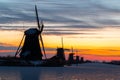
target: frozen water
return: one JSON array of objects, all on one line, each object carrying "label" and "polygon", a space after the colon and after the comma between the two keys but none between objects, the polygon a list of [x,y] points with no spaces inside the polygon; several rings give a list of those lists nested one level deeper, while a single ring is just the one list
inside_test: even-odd
[{"label": "frozen water", "polygon": [[0,67],[0,80],[120,80],[120,66],[106,64],[96,63],[88,63],[84,64],[80,64],[79,66],[61,67]]}]

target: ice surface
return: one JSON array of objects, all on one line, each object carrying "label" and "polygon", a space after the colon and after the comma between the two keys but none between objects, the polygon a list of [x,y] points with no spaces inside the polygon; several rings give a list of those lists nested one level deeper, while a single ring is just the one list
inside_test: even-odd
[{"label": "ice surface", "polygon": [[96,63],[87,63],[85,64],[81,64],[78,66],[73,66],[67,67],[69,66],[63,67],[0,67],[0,80],[120,80],[120,66],[106,64]]}]

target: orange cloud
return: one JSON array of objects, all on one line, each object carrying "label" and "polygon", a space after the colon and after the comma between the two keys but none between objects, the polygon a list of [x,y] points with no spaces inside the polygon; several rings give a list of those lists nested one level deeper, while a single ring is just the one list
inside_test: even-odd
[{"label": "orange cloud", "polygon": [[15,52],[15,50],[0,50],[0,53],[6,53],[11,52]]}]

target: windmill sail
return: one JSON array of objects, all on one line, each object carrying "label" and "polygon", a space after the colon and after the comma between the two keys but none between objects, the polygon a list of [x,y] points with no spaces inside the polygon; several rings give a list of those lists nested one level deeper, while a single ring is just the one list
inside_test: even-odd
[{"label": "windmill sail", "polygon": [[24,34],[22,38],[22,39],[19,45],[15,54],[15,57],[19,54],[20,48],[24,38]]},{"label": "windmill sail", "polygon": [[40,40],[43,50],[45,58],[47,59],[45,51],[44,44],[41,33],[42,33],[44,27],[43,22],[42,20],[41,22],[41,26],[40,26],[38,13],[36,4],[35,6],[36,18],[39,31],[40,31]]},{"label": "windmill sail", "polygon": [[[27,30],[24,32],[25,38],[25,39],[20,55],[20,57],[24,59],[33,60],[42,60],[42,54],[41,47],[39,41],[39,37],[40,35],[40,39],[43,49],[44,49],[43,41],[42,38],[41,34],[43,30],[43,27],[45,26],[40,26],[38,14],[37,7],[35,4],[35,10],[37,23],[38,25],[38,29],[36,28],[31,28]],[[44,51],[45,53],[45,50]]]},{"label": "windmill sail", "polygon": [[40,31],[40,26],[38,14],[37,7],[35,4],[35,9],[36,17],[38,28]]}]

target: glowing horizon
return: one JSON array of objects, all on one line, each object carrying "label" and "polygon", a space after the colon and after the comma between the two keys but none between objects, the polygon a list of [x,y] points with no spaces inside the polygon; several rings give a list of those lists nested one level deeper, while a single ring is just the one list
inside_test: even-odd
[{"label": "glowing horizon", "polygon": [[[112,37],[115,34],[120,34],[119,30],[114,32],[113,33],[114,29],[112,28],[111,30],[105,29],[101,35],[99,32],[98,30],[98,32],[95,30],[96,33],[99,33],[98,35],[92,35],[94,36],[90,35],[83,35],[85,36],[89,36],[85,38],[78,38],[82,35],[71,35],[73,36],[69,35],[52,35],[44,34],[43,37],[45,48],[54,48],[54,49],[58,47],[59,47],[63,46],[61,44],[61,37],[63,37],[64,41],[64,48],[67,49],[71,49],[72,46],[75,50],[75,54],[77,50],[77,55],[85,57],[86,59],[95,60],[97,59],[101,61],[102,60],[108,61],[113,60],[120,60],[120,46],[119,39],[120,41],[119,35],[114,37],[117,37],[113,39],[111,38],[110,40],[110,37]],[[0,40],[1,45],[8,47],[6,46],[11,46],[11,47],[13,46],[18,47],[19,44],[21,40],[24,33],[24,31],[18,30],[0,30],[0,37],[3,37]],[[9,51],[11,50],[0,50],[0,53],[5,53],[11,51],[9,52],[13,52],[16,50],[12,51],[14,50]],[[47,51],[47,54],[55,54],[55,51],[49,52],[51,51]],[[107,34],[109,33],[110,35],[110,33],[113,34],[112,36],[111,36]],[[100,38],[96,37],[97,36],[101,37]],[[68,52],[66,54],[68,57]],[[103,57],[105,58],[106,56],[106,59],[103,59]],[[106,37],[107,35],[110,36],[108,37]],[[104,38],[101,38],[102,36]],[[93,30],[92,32],[94,32]],[[111,32],[112,30],[112,33]],[[91,37],[93,38],[90,38]]]}]

